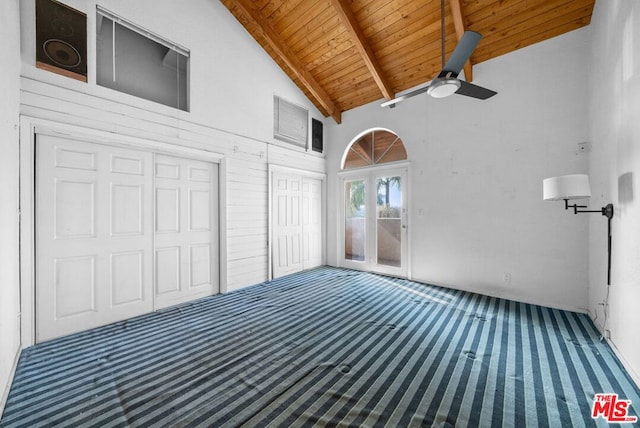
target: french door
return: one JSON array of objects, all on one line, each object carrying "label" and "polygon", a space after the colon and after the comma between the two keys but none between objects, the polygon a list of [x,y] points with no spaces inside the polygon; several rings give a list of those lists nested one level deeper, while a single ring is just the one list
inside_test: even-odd
[{"label": "french door", "polygon": [[408,172],[406,167],[397,168],[381,167],[344,173],[341,175],[342,195],[341,266],[400,276],[407,276],[408,269],[407,238],[407,178]]}]

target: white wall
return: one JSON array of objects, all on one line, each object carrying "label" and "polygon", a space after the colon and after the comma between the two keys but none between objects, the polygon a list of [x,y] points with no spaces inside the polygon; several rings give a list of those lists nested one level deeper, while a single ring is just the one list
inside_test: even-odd
[{"label": "white wall", "polygon": [[[566,213],[560,203],[542,202],[542,180],[547,177],[571,173],[586,173],[588,164],[587,154],[577,155],[577,144],[587,140],[587,79],[588,29],[581,29],[474,66],[475,83],[498,91],[498,95],[484,102],[456,95],[440,100],[421,95],[399,104],[395,109],[381,108],[375,103],[344,113],[342,125],[329,124],[327,129],[329,192],[329,263],[338,263],[335,203],[338,199],[336,177],[343,151],[358,133],[372,127],[383,127],[395,131],[405,143],[412,166],[409,230],[412,277],[426,282],[529,302],[584,311],[587,307],[587,217]],[[511,283],[503,282],[503,273],[511,274]]]},{"label": "white wall", "polygon": [[140,26],[190,50],[190,112],[183,112],[96,85],[95,57],[96,47],[96,1],[78,0],[64,0],[66,4],[88,14],[88,84],[34,68],[35,47],[34,36],[35,1],[21,1],[22,76],[21,85],[21,111],[23,115],[117,133],[200,148],[224,154],[228,157],[227,170],[227,273],[229,290],[266,280],[268,272],[267,237],[267,219],[268,163],[299,167],[321,172],[325,170],[323,157],[296,148],[289,150],[273,139],[273,94],[309,108],[312,116],[324,121],[323,117],[219,1],[195,0],[179,5],[173,0],[143,0],[132,2],[101,0],[100,5]]},{"label": "white wall", "polygon": [[19,48],[19,13],[18,0],[5,0],[0,3],[0,49],[3,53],[2,65],[0,69],[0,93],[2,97],[0,104],[0,255],[0,413],[9,390],[5,390],[20,344],[19,305],[19,252],[18,241],[19,237],[18,216],[19,205],[18,182],[19,173],[18,164],[18,145],[20,53]]},{"label": "white wall", "polygon": [[599,216],[592,217],[590,223],[589,305],[591,313],[597,315],[598,328],[610,331],[610,340],[639,385],[640,383],[640,341],[638,331],[640,320],[640,222],[640,4],[634,1],[612,0],[597,0],[591,24],[592,44],[589,66],[590,110],[590,139],[593,145],[590,166],[590,175],[592,190],[591,206],[598,208],[610,202],[614,205],[612,252],[612,270],[609,303],[609,317],[606,324],[602,303],[606,300],[607,238],[606,219]]}]

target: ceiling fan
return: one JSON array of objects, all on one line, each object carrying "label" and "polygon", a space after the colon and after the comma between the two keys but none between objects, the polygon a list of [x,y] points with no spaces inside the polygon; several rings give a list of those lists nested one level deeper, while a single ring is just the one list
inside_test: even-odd
[{"label": "ceiling fan", "polygon": [[469,30],[465,31],[447,62],[445,64],[444,4],[444,0],[441,0],[441,41],[442,59],[443,67],[441,72],[426,86],[407,93],[381,104],[382,107],[390,106],[394,107],[396,103],[400,102],[412,97],[426,92],[434,98],[441,98],[449,96],[455,93],[461,95],[467,96],[483,100],[491,97],[497,94],[495,91],[472,84],[457,77],[475,49],[482,36],[481,34]]}]

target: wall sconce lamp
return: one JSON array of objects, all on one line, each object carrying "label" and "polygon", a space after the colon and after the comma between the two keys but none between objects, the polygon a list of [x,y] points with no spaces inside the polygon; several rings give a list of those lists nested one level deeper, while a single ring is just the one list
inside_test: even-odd
[{"label": "wall sconce lamp", "polygon": [[573,208],[574,214],[583,213],[600,213],[608,218],[608,259],[607,284],[610,285],[611,265],[611,243],[612,239],[611,226],[611,221],[614,214],[614,206],[610,203],[598,210],[585,210],[582,208],[589,208],[585,205],[569,204],[569,200],[578,199],[583,199],[591,197],[591,191],[588,176],[584,174],[573,174],[549,178],[543,180],[543,199],[550,201],[564,200],[566,209]]}]

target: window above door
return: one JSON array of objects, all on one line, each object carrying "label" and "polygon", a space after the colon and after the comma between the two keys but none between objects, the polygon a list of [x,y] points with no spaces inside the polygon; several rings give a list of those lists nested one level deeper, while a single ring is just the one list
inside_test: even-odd
[{"label": "window above door", "polygon": [[387,163],[407,160],[407,153],[404,144],[399,136],[390,131],[383,129],[373,129],[365,132],[352,143],[347,150],[343,159],[342,169],[347,169],[358,168],[377,165]]}]

